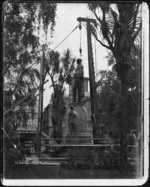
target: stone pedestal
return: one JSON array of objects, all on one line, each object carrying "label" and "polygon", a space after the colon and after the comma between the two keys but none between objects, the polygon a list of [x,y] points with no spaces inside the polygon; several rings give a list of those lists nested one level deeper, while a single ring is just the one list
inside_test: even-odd
[{"label": "stone pedestal", "polygon": [[[91,141],[92,136],[92,132],[93,131],[89,130],[89,116],[88,111],[85,105],[85,103],[70,103],[67,108],[63,123],[63,130],[64,128],[63,136],[65,137],[67,145],[68,144],[81,144],[92,143],[92,139]],[[69,132],[68,121],[68,117],[70,109],[70,106],[73,106],[74,110],[76,111],[78,115],[76,119],[76,134],[74,135],[70,135]]]}]

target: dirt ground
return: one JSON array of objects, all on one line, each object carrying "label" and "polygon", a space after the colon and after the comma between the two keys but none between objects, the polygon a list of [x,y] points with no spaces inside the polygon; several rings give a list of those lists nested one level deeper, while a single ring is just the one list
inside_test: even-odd
[{"label": "dirt ground", "polygon": [[124,178],[128,179],[137,178],[137,176],[135,173],[127,171],[120,172],[119,170],[115,169],[71,169],[63,168],[59,165],[43,165],[24,164],[20,165],[15,165],[8,170],[10,171],[6,171],[4,174],[4,178],[7,179],[115,179],[120,178],[118,179]]}]

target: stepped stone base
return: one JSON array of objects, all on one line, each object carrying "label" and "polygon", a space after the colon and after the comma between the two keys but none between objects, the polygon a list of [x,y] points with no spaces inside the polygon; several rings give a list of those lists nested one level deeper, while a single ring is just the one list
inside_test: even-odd
[{"label": "stepped stone base", "polygon": [[[81,102],[83,103],[70,103],[66,109],[66,113],[64,117],[63,124],[63,139],[64,139],[63,143],[71,145],[71,144],[75,145],[73,144],[92,144],[92,139],[91,141],[92,135],[92,128],[90,128],[90,122],[91,116],[89,112],[88,111],[88,107],[85,105],[88,103],[84,102]],[[68,118],[70,110],[70,106],[73,106],[74,109],[78,115],[75,120],[76,128],[75,127],[76,134],[68,134],[70,133],[69,130]]]},{"label": "stepped stone base", "polygon": [[92,144],[91,136],[89,135],[87,135],[83,133],[82,134],[72,135],[67,135],[66,138],[66,144]]}]

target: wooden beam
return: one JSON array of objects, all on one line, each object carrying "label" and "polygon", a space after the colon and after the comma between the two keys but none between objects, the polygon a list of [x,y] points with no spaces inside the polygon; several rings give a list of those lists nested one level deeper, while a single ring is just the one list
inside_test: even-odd
[{"label": "wooden beam", "polygon": [[78,16],[77,21],[90,22],[96,23],[96,20],[94,19],[92,19],[79,17]]},{"label": "wooden beam", "polygon": [[[26,105],[21,106],[18,110],[14,111],[12,115],[5,120],[3,121],[5,122],[11,119],[18,111],[19,110],[22,108],[26,107],[27,105],[28,104],[34,100],[36,99],[36,97],[40,94],[35,95],[37,96],[33,96],[35,97],[26,103],[24,104]],[[43,93],[45,90],[46,89],[43,89]]]}]

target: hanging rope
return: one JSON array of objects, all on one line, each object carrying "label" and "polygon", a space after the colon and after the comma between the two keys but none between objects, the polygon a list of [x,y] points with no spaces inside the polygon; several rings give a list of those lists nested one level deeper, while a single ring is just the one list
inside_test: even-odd
[{"label": "hanging rope", "polygon": [[96,44],[96,39],[94,37],[95,41],[94,39],[95,43],[95,71],[96,69],[95,73],[97,74],[97,57]]},{"label": "hanging rope", "polygon": [[82,28],[81,21],[79,25],[80,33],[80,48],[79,49],[80,57],[82,57]]}]

